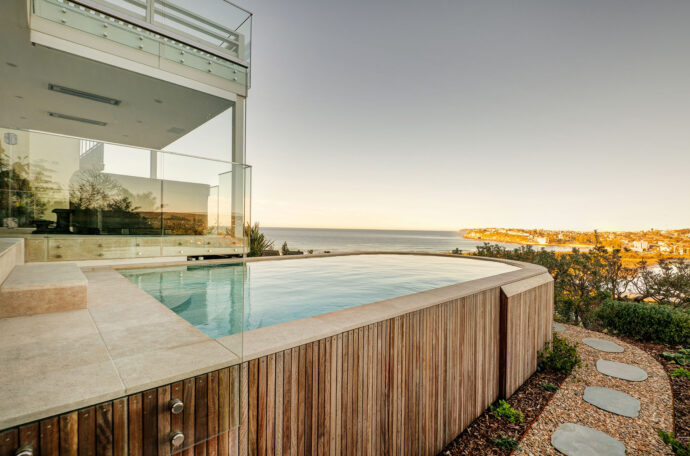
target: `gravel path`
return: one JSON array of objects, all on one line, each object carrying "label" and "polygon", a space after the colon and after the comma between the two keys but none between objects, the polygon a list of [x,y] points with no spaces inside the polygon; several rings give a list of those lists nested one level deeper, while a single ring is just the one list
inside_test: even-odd
[{"label": "gravel path", "polygon": [[[560,455],[551,445],[551,436],[560,424],[570,422],[588,426],[606,433],[624,443],[627,449],[626,455],[673,455],[656,434],[659,428],[669,431],[673,429],[672,414],[672,394],[668,378],[662,366],[643,350],[607,335],[564,324],[566,329],[560,335],[572,341],[580,342],[584,337],[592,337],[614,341],[626,350],[622,353],[605,353],[581,343],[578,348],[582,361],[582,366],[572,373],[566,380],[520,443],[520,447],[514,455]],[[638,418],[629,418],[615,415],[595,407],[582,399],[586,386],[601,386],[624,392],[640,400],[641,409]],[[642,382],[630,382],[605,376],[597,371],[595,364],[598,359],[620,362],[635,365],[647,371],[649,378]]]}]

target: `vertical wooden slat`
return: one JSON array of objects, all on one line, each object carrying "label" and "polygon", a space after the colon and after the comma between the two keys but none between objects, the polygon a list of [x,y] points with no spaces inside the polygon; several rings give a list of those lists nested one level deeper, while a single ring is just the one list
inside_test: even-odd
[{"label": "vertical wooden slat", "polygon": [[129,455],[134,456],[143,456],[143,432],[142,409],[142,399],[141,394],[136,394],[128,397],[128,441]]},{"label": "vertical wooden slat", "polygon": [[171,385],[165,385],[157,389],[157,409],[158,413],[157,428],[157,448],[159,456],[168,456],[171,452],[171,445],[169,441],[169,437],[171,430],[171,424],[172,416],[168,404],[171,398]]},{"label": "vertical wooden slat", "polygon": [[265,418],[266,434],[266,455],[271,456],[275,455],[275,387],[276,389],[275,374],[276,370],[275,363],[275,354],[271,354],[267,356],[266,365],[266,389],[265,393],[266,397],[266,414]]},{"label": "vertical wooden slat", "polygon": [[[245,456],[255,454],[251,449],[252,445],[251,441],[253,440],[253,448],[256,448],[256,441],[254,425],[256,417],[256,398],[252,395],[252,391],[256,394],[256,377],[252,378],[251,371],[255,370],[254,375],[256,375],[256,360],[253,360],[248,363],[243,363],[241,369],[241,415],[240,419],[241,423],[239,441],[239,452],[240,456]],[[253,388],[249,385],[254,384]],[[252,415],[252,409],[254,414]]]},{"label": "vertical wooden slat", "polygon": [[284,408],[283,404],[284,400],[284,352],[282,351],[276,353],[275,366],[275,417],[274,421],[275,433],[275,454],[279,456],[283,454],[282,448],[283,436],[283,414]]},{"label": "vertical wooden slat", "polygon": [[95,407],[96,421],[96,454],[99,456],[113,456],[113,414],[112,403],[105,403]]},{"label": "vertical wooden slat", "polygon": [[[79,456],[94,456],[96,451],[96,419],[94,406],[78,411],[78,437],[79,441],[78,448],[78,452]],[[21,428],[20,430],[20,441],[21,439]]]},{"label": "vertical wooden slat", "polygon": [[321,339],[318,343],[318,359],[315,371],[317,371],[316,394],[316,401],[317,405],[315,414],[316,418],[316,447],[318,455],[326,455],[325,433],[326,419],[326,394],[325,390],[326,386],[326,339]]},{"label": "vertical wooden slat", "polygon": [[19,428],[19,447],[29,447],[33,449],[35,453],[40,454],[40,431],[38,423],[34,422],[29,424],[24,425]]},{"label": "vertical wooden slat", "polygon": [[58,418],[50,418],[40,422],[40,454],[43,456],[55,456],[59,455],[60,446],[59,445],[59,422]]},{"label": "vertical wooden slat", "polygon": [[342,404],[343,403],[342,399],[344,392],[344,378],[345,380],[344,366],[345,360],[343,354],[343,334],[338,334],[337,339],[336,358],[336,394],[335,399],[336,403],[335,422],[335,455],[343,454],[342,443],[342,415],[343,411]]},{"label": "vertical wooden slat", "polygon": [[206,452],[208,433],[208,375],[202,375],[195,378],[195,411],[194,415],[195,439],[195,443],[194,452],[195,456],[205,456]]},{"label": "vertical wooden slat", "polygon": [[312,387],[311,410],[312,414],[311,425],[311,454],[318,454],[318,415],[319,393],[319,359],[320,341],[317,341],[312,344],[312,379],[311,383]]},{"label": "vertical wooden slat", "polygon": [[267,397],[267,357],[262,357],[259,359],[258,370],[258,396],[257,419],[257,448],[259,456],[266,456],[266,436],[267,432],[266,419],[266,409],[267,405],[266,401]]},{"label": "vertical wooden slat", "polygon": [[112,401],[113,411],[113,456],[126,456],[128,451],[128,440],[127,417],[127,399],[123,398]]},{"label": "vertical wooden slat", "polygon": [[367,363],[367,348],[368,328],[365,326],[358,329],[359,349],[359,368],[358,379],[359,385],[358,408],[358,418],[357,422],[358,430],[358,454],[366,455],[366,433],[365,429],[366,419],[366,404],[368,393],[368,385],[366,379],[368,374]]},{"label": "vertical wooden slat", "polygon": [[[217,456],[218,452],[219,416],[218,418],[219,408],[218,402],[219,398],[218,371],[207,374],[207,431],[208,439],[206,445],[206,452],[208,456]],[[227,431],[227,427],[223,431]]]},{"label": "vertical wooden slat", "polygon": [[341,403],[341,412],[339,418],[339,429],[341,440],[340,446],[342,454],[349,455],[348,448],[349,438],[350,434],[349,429],[349,399],[351,394],[350,375],[351,358],[350,341],[350,332],[347,332],[342,335],[342,393],[339,399]]},{"label": "vertical wooden slat", "polygon": [[218,371],[218,426],[220,434],[218,438],[218,454],[222,456],[230,455],[230,436],[231,432],[230,419],[230,369],[226,368]]},{"label": "vertical wooden slat", "polygon": [[142,410],[143,432],[143,451],[145,455],[156,455],[158,451],[158,399],[157,390],[148,390],[142,393]]},{"label": "vertical wooden slat", "polygon": [[14,456],[19,444],[18,429],[10,429],[0,432],[0,456]]},{"label": "vertical wooden slat", "polygon": [[300,456],[305,456],[305,432],[306,410],[306,405],[307,401],[306,397],[307,361],[306,351],[307,349],[307,345],[303,345],[299,347],[299,365],[298,370],[299,374],[298,391],[298,402],[297,431],[297,440],[298,444],[297,449],[297,454]]},{"label": "vertical wooden slat", "polygon": [[298,453],[298,431],[299,411],[299,407],[298,403],[299,399],[299,358],[300,348],[293,348],[291,356],[292,358],[291,386],[290,423],[290,439],[291,443],[290,448],[290,456],[296,456]]},{"label": "vertical wooden slat", "polygon": [[229,401],[230,405],[229,416],[230,431],[228,441],[230,456],[238,456],[241,452],[240,444],[242,440],[240,436],[240,423],[241,409],[244,410],[244,403],[247,399],[243,399],[242,392],[245,388],[239,384],[244,381],[241,376],[243,371],[241,366],[235,365],[229,369],[229,387],[230,385]]},{"label": "vertical wooden slat", "polygon": [[194,456],[195,452],[193,446],[196,441],[196,427],[195,423],[196,415],[196,383],[194,378],[183,380],[183,397],[184,409],[182,415],[185,440],[183,444],[184,449],[183,454],[185,456]]},{"label": "vertical wooden slat", "polygon": [[328,379],[328,384],[331,386],[329,392],[330,396],[329,409],[330,413],[328,431],[327,429],[329,440],[329,454],[332,456],[336,456],[336,437],[337,433],[336,428],[337,400],[337,366],[338,362],[337,357],[337,336],[332,336],[329,340],[329,361],[330,371]]},{"label": "vertical wooden slat", "polygon": [[283,419],[282,426],[282,456],[288,456],[291,454],[291,440],[292,434],[291,430],[292,388],[292,350],[289,349],[284,352],[283,361],[283,411],[282,415]]},{"label": "vertical wooden slat", "polygon": [[60,433],[60,456],[74,456],[78,455],[78,412],[72,412],[70,413],[61,415],[59,419]]},{"label": "vertical wooden slat", "polygon": [[[184,404],[183,412],[176,414],[170,414],[170,432],[182,432],[185,436],[185,442],[181,445],[184,447],[188,446],[193,440],[189,435],[185,434],[186,430],[184,419],[186,415],[191,415],[191,412],[189,411],[190,405],[185,402],[185,382],[176,382],[170,385],[170,395],[169,400],[176,399],[181,400]],[[169,435],[164,436],[158,436],[162,439],[164,438],[166,443],[160,442],[161,449],[169,449],[168,453],[179,453],[179,447],[174,447],[169,442]],[[169,410],[167,404],[165,406],[166,410]]]}]

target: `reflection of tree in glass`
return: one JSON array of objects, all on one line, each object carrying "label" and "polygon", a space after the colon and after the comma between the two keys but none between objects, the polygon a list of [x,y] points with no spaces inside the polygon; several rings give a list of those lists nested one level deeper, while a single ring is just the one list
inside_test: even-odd
[{"label": "reflection of tree in glass", "polygon": [[109,175],[100,173],[96,170],[88,169],[80,172],[78,176],[75,184],[70,185],[70,205],[72,209],[108,209],[119,208],[132,210],[132,203],[124,193],[121,185]]},{"label": "reflection of tree in glass", "polygon": [[118,181],[111,176],[92,169],[82,170],[76,177],[76,181],[70,186],[70,208],[74,211],[73,218],[73,223],[77,232],[85,234],[157,234],[147,219],[137,212],[141,208],[132,201],[140,197],[155,205],[155,198],[150,194],[134,195],[123,187]]},{"label": "reflection of tree in glass", "polygon": [[12,158],[0,144],[0,220],[9,217],[16,218],[20,226],[31,226],[34,219],[39,219],[45,215],[48,204],[43,195],[60,191],[61,187],[50,179],[49,175],[55,173],[39,162],[31,163],[27,156]]}]

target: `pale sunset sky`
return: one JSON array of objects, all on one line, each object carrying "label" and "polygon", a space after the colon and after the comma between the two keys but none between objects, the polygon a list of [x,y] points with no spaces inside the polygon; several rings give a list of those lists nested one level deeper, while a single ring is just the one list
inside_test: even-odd
[{"label": "pale sunset sky", "polygon": [[243,0],[239,4],[253,12],[252,85],[248,99],[247,160],[253,167],[253,219],[265,226],[418,229],[450,229],[491,226],[591,230],[627,230],[690,227],[690,2],[673,0],[587,0],[423,1]]}]

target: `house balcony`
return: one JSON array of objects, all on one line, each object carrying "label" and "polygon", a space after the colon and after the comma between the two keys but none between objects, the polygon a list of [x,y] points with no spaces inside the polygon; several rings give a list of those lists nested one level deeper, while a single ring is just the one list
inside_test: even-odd
[{"label": "house balcony", "polygon": [[248,249],[243,227],[249,222],[251,167],[242,164],[172,152],[139,148],[72,137],[0,128],[0,237],[25,238],[25,262],[139,259],[209,257],[247,254]]}]

